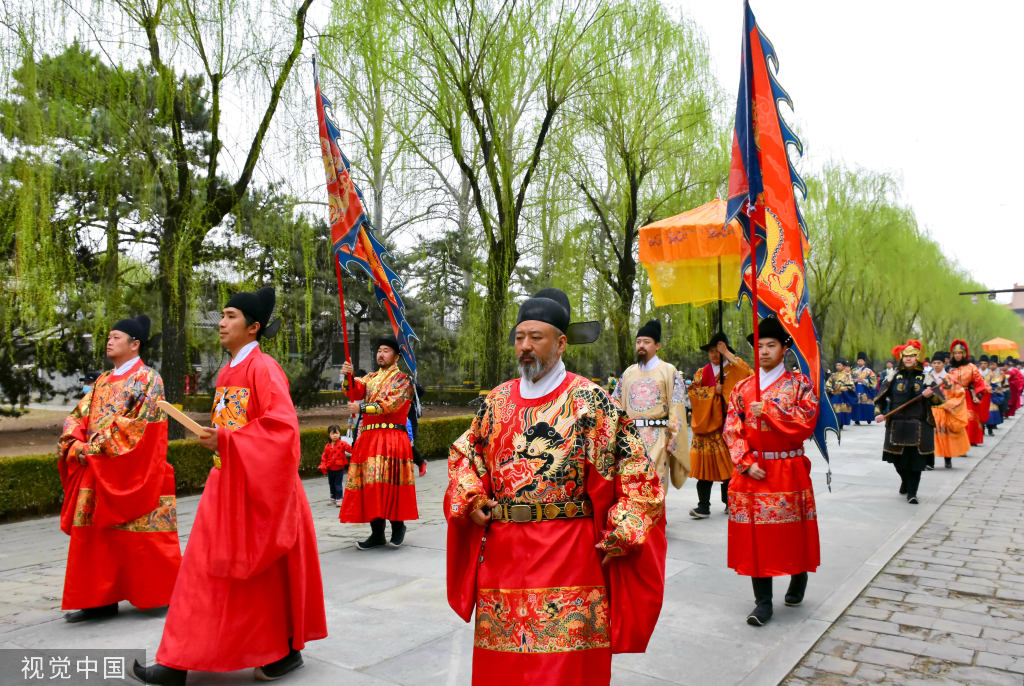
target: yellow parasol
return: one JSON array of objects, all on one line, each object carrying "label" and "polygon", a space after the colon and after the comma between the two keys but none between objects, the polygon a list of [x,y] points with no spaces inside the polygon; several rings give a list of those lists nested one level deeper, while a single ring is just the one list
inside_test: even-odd
[{"label": "yellow parasol", "polygon": [[1005,355],[1016,357],[1018,356],[1018,347],[1015,342],[1002,338],[995,338],[982,344],[982,347],[985,352],[1002,353]]},{"label": "yellow parasol", "polygon": [[641,228],[639,236],[639,261],[644,264],[649,277],[655,306],[689,303],[699,306],[719,300],[732,301],[737,299],[741,281],[740,266],[740,244],[742,232],[740,224],[735,220],[725,227],[726,201],[716,199],[709,203],[679,215],[658,221]]}]

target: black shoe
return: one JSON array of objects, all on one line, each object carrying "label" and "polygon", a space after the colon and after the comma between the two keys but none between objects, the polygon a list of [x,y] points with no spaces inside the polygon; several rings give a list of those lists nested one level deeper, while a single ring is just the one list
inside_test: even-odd
[{"label": "black shoe", "polygon": [[912,504],[916,505],[919,504],[918,498],[916,496],[911,496],[907,499],[908,504]]},{"label": "black shoe", "polygon": [[95,619],[114,616],[118,614],[118,603],[92,608],[87,608],[67,613],[63,616],[68,623],[75,623]]},{"label": "black shoe", "polygon": [[703,510],[699,506],[696,508],[694,508],[689,511],[690,516],[696,519],[700,519],[709,518],[710,514],[710,509]]},{"label": "black shoe", "polygon": [[302,667],[304,663],[301,655],[301,651],[295,650],[291,650],[289,654],[279,660],[263,666],[254,669],[254,676],[257,681],[271,681],[279,679],[292,672]]},{"label": "black shoe", "polygon": [[383,519],[375,519],[370,522],[371,528],[371,534],[369,538],[356,544],[358,549],[363,550],[385,546],[387,542],[384,531],[385,523]]},{"label": "black shoe", "polygon": [[930,465],[926,465],[925,468],[925,470],[929,471],[934,470],[934,466]]},{"label": "black shoe", "polygon": [[397,548],[402,545],[406,531],[406,525],[402,522],[392,522],[392,533],[390,541],[390,545]]},{"label": "black shoe", "polygon": [[953,467],[952,460],[951,458],[944,458],[945,464],[945,468],[950,469]]},{"label": "black shoe", "polygon": [[133,664],[130,674],[134,679],[144,684],[149,684],[157,686],[185,686],[188,671],[175,669],[158,664],[148,667],[142,667],[136,660]]},{"label": "black shoe", "polygon": [[765,625],[771,618],[773,613],[771,607],[764,607],[760,605],[757,605],[747,618],[747,623],[750,625],[759,627]]},{"label": "black shoe", "polygon": [[856,426],[860,426],[860,422],[858,421],[856,421],[855,424]]},{"label": "black shoe", "polygon": [[792,576],[790,584],[785,597],[785,605],[790,606],[797,606],[801,604],[805,593],[808,581],[808,575],[806,571],[802,573]]}]

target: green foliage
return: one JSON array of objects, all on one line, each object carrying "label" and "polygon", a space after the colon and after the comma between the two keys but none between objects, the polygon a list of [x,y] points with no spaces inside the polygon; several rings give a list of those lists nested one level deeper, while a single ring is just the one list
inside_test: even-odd
[{"label": "green foliage", "polygon": [[[64,495],[57,467],[58,457],[45,455],[0,458],[0,521],[25,516],[59,512]],[[213,463],[213,453],[191,440],[181,440],[168,442],[167,460],[175,469],[176,493],[180,496],[202,492]],[[469,428],[473,415],[423,419],[419,423],[417,446],[424,458],[433,460],[446,459],[450,445]],[[324,448],[328,441],[327,428],[314,428],[300,431],[301,454],[299,468],[300,476],[307,477],[321,476],[318,468]]]}]

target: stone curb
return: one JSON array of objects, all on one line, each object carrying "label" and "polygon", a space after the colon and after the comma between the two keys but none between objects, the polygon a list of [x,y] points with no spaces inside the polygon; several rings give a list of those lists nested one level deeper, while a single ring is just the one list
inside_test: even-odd
[{"label": "stone curb", "polygon": [[798,629],[786,636],[776,648],[740,682],[737,686],[778,686],[787,678],[825,633],[904,546],[923,526],[960,486],[978,464],[983,460],[1009,435],[1015,430],[1018,419],[1013,419],[1013,424],[994,441],[983,446],[984,453],[972,458],[970,466],[961,470],[933,496],[919,506],[919,511],[907,521],[874,553],[837,588],[833,591]]}]

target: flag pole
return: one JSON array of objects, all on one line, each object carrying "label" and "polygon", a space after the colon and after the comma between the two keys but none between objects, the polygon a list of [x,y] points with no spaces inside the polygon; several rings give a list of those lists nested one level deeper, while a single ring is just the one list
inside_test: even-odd
[{"label": "flag pole", "polygon": [[[344,345],[346,361],[351,364],[347,331],[346,317],[342,283],[340,268],[340,256],[335,252],[335,262],[337,282],[339,298]],[[349,389],[352,390],[354,386],[353,375],[348,374]]]},{"label": "flag pole", "polygon": [[[756,246],[757,244],[756,225],[752,214],[747,216],[750,223],[751,249],[751,262],[752,280],[751,289],[753,300],[752,305],[753,315],[753,352],[755,365],[754,372],[755,394],[756,402],[761,402],[759,349],[758,320],[758,276]],[[759,414],[756,418],[757,440],[757,448],[759,457],[762,450],[761,418]]]}]

